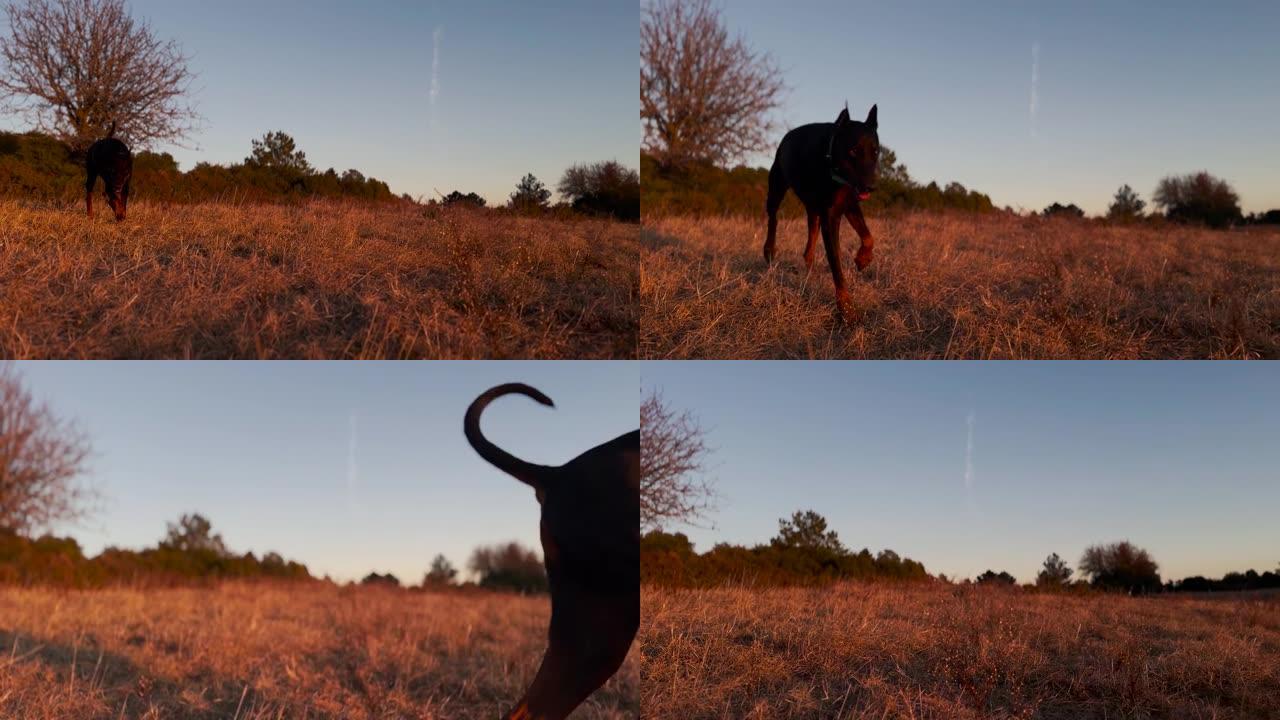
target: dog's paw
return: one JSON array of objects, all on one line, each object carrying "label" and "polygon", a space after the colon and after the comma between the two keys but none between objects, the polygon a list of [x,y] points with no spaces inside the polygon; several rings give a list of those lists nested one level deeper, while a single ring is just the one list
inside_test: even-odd
[{"label": "dog's paw", "polygon": [[864,248],[859,249],[855,259],[855,264],[858,270],[862,271],[871,264],[873,257],[873,252],[871,248]]},{"label": "dog's paw", "polygon": [[844,323],[853,324],[859,322],[861,318],[861,314],[854,309],[852,301],[847,293],[841,293],[837,298],[837,308],[839,317]]}]

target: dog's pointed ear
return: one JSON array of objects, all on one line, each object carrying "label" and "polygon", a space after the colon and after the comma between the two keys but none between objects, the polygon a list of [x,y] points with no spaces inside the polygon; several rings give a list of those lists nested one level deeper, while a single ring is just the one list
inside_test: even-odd
[{"label": "dog's pointed ear", "polygon": [[865,123],[870,129],[875,130],[878,128],[877,111],[878,106],[873,104],[873,106],[870,110],[865,121]]},{"label": "dog's pointed ear", "polygon": [[836,126],[841,127],[851,122],[847,107],[842,110],[836,120]]}]

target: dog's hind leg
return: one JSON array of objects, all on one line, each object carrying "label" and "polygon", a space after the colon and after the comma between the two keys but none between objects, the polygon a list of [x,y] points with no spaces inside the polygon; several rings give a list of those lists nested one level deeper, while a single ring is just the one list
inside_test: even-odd
[{"label": "dog's hind leg", "polygon": [[505,720],[563,720],[593,692],[604,684],[623,664],[639,624],[639,596],[609,597],[586,593],[574,588],[559,587],[553,590],[553,606],[548,648],[534,680],[524,697],[507,716]]},{"label": "dog's hind leg", "polygon": [[787,189],[786,182],[777,161],[770,168],[766,208],[768,216],[768,232],[763,251],[766,263],[771,264],[776,254],[777,213]]},{"label": "dog's hind leg", "polygon": [[859,208],[854,206],[846,213],[846,217],[860,238],[861,245],[855,259],[855,264],[858,270],[862,271],[872,262],[873,254],[874,239]]},{"label": "dog's hind leg", "polygon": [[829,265],[831,270],[836,291],[838,307],[846,320],[853,318],[851,300],[848,293],[841,265],[839,248],[840,216],[837,211],[828,213],[821,217],[821,229]]},{"label": "dog's hind leg", "polygon": [[807,269],[811,271],[815,260],[816,248],[818,238],[820,230],[820,216],[816,214],[808,214],[808,238],[806,248],[804,254],[804,259]]},{"label": "dog's hind leg", "polygon": [[85,186],[86,194],[86,203],[87,213],[89,218],[93,218],[93,213],[92,192],[97,179],[96,174],[91,170],[89,170],[88,178],[87,178]]}]

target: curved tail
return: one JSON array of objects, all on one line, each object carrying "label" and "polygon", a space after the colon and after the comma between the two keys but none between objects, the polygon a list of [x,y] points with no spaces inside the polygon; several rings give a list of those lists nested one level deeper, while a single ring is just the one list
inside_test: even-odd
[{"label": "curved tail", "polygon": [[552,468],[524,461],[508,453],[491,442],[482,434],[480,427],[480,416],[489,403],[501,396],[511,394],[520,394],[529,397],[546,406],[555,407],[551,399],[533,387],[520,383],[509,383],[494,387],[477,397],[467,409],[464,420],[464,432],[473,449],[484,459],[496,467],[538,490],[543,488],[545,478]]}]

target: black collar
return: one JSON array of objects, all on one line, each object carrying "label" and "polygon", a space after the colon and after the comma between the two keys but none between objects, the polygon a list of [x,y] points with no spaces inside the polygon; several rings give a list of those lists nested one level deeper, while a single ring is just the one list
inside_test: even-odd
[{"label": "black collar", "polygon": [[832,180],[841,185],[852,187],[852,183],[840,175],[837,171],[833,156],[834,144],[834,140],[836,136],[836,131],[834,128],[829,140],[828,149],[826,156],[830,177]]}]

